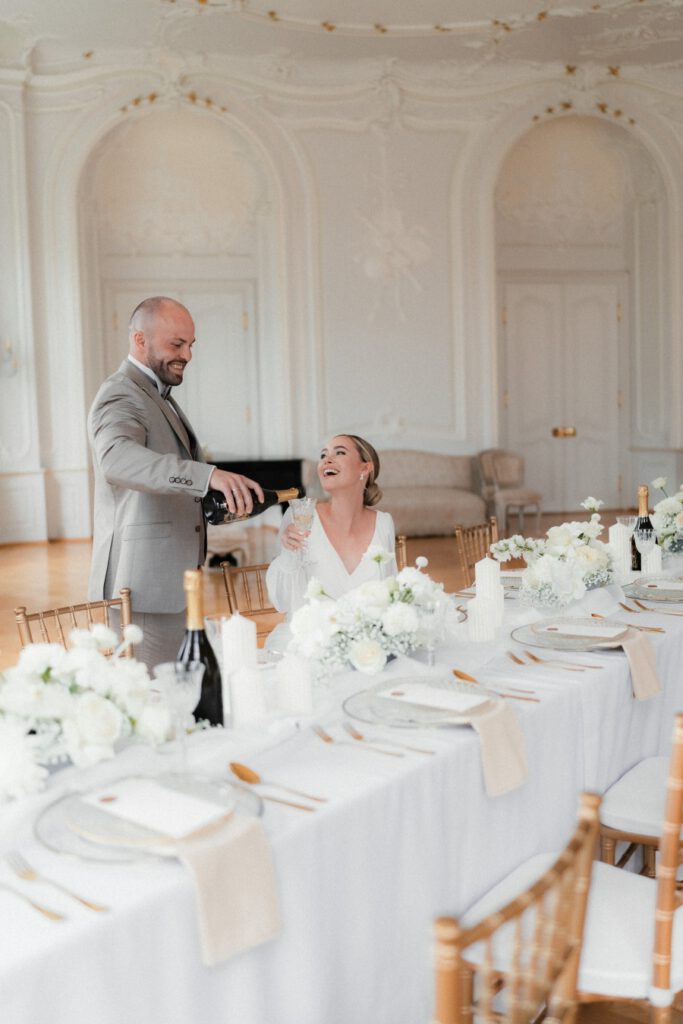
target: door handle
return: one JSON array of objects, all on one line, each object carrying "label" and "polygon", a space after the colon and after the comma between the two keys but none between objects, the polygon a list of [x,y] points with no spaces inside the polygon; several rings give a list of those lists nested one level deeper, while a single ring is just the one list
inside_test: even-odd
[{"label": "door handle", "polygon": [[557,426],[551,429],[552,436],[558,438],[575,437],[577,432],[575,426]]}]

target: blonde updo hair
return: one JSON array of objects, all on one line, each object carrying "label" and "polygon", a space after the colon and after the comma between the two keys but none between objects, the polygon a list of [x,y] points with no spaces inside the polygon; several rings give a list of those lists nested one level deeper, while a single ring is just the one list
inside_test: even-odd
[{"label": "blonde updo hair", "polygon": [[351,434],[345,434],[353,443],[362,461],[371,464],[371,468],[366,479],[363,497],[363,503],[365,507],[373,507],[381,501],[382,491],[375,481],[380,471],[380,462],[378,454],[374,447],[367,441],[359,436]]}]

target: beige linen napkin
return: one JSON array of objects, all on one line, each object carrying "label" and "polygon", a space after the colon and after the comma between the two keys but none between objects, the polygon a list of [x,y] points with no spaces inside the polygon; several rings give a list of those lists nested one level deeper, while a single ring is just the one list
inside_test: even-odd
[{"label": "beige linen napkin", "polygon": [[657,673],[655,651],[648,637],[636,630],[632,630],[632,636],[626,638],[622,645],[629,662],[631,674],[633,693],[636,699],[641,700],[649,699],[661,691],[661,685]]},{"label": "beige linen napkin", "polygon": [[203,961],[207,966],[213,966],[233,955],[267,941],[279,934],[281,923],[271,849],[261,823],[253,818],[235,814],[224,828],[177,843],[177,855],[190,871],[196,888]]},{"label": "beige linen napkin", "polygon": [[512,710],[502,700],[491,711],[481,716],[473,716],[471,723],[480,739],[485,786],[488,796],[502,795],[522,785],[528,778],[527,756],[524,735]]}]

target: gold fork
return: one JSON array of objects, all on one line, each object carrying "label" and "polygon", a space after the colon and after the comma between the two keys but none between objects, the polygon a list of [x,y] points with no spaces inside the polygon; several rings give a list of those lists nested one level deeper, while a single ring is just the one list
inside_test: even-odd
[{"label": "gold fork", "polygon": [[367,749],[386,756],[399,757],[404,757],[404,754],[394,751],[385,750],[365,742],[361,748],[357,747],[356,744],[350,741],[336,740],[319,725],[314,723],[311,727],[317,736],[327,744],[336,744],[349,746],[355,749]]},{"label": "gold fork", "polygon": [[633,604],[637,605],[641,611],[655,613],[661,615],[667,615],[677,617],[683,616],[683,611],[669,610],[664,611],[659,608],[652,608],[645,605],[640,601],[634,598],[632,598]]},{"label": "gold fork", "polygon": [[[412,746],[394,741],[381,738],[378,742],[389,746],[393,746],[402,749],[413,752],[434,755],[436,751]],[[365,742],[371,742],[350,723],[345,721],[342,726],[348,734],[355,740]]]},{"label": "gold fork", "polygon": [[[664,633],[667,631],[661,627],[639,626],[630,625],[629,627],[640,631],[658,633]],[[595,612],[590,616],[593,618],[600,619],[604,619],[605,616]]]},{"label": "gold fork", "polygon": [[[109,908],[76,894],[62,884],[35,871],[22,855],[16,851],[11,851],[5,857],[7,864],[16,875],[26,881],[36,881],[48,884],[77,901],[89,909],[98,912],[107,912]],[[46,910],[35,904],[36,909]]]},{"label": "gold fork", "polygon": [[0,890],[9,892],[21,899],[49,919],[55,921],[60,921],[65,919],[65,915],[57,912],[34,901],[24,893],[8,883],[0,882]]}]

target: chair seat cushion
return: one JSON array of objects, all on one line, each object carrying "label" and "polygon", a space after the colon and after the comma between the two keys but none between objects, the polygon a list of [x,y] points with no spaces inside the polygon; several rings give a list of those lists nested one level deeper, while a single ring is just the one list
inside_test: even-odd
[{"label": "chair seat cushion", "polygon": [[660,835],[663,822],[667,779],[669,762],[667,757],[651,757],[640,762],[627,772],[607,790],[603,797],[600,809],[600,822],[610,828],[624,832],[656,837]]},{"label": "chair seat cushion", "polygon": [[506,488],[498,489],[497,496],[497,501],[505,506],[519,506],[540,505],[541,501],[541,493],[528,489]]},{"label": "chair seat cushion", "polygon": [[[608,997],[646,999],[651,985],[656,881],[598,862],[594,862],[578,982],[579,991]],[[462,927],[470,927],[505,905],[536,882],[556,861],[555,854],[540,854],[526,861],[472,906],[460,920]],[[683,906],[675,912],[672,949],[671,991],[683,990]],[[504,972],[511,962],[514,939],[514,921],[499,929],[494,942],[494,967]],[[479,964],[483,957],[482,943],[466,950],[466,961]],[[533,932],[533,912],[526,912],[523,930],[526,946],[530,943]]]},{"label": "chair seat cushion", "polygon": [[451,535],[457,524],[468,526],[481,522],[485,517],[485,504],[482,498],[472,492],[448,487],[427,486],[420,488],[408,488],[385,486],[383,490],[381,508],[392,515],[396,533],[411,536]]},{"label": "chair seat cushion", "polygon": [[[593,866],[593,871],[578,983],[579,992],[624,998],[647,999],[652,981],[652,964],[655,921],[656,881],[597,861]],[[672,948],[671,991],[676,992],[683,988],[683,907],[679,907],[674,914]]]}]

